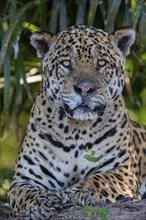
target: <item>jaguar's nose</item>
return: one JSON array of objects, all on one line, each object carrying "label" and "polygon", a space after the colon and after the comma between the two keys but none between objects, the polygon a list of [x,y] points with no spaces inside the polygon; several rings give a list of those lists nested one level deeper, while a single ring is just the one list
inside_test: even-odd
[{"label": "jaguar's nose", "polygon": [[96,89],[91,82],[85,81],[84,81],[80,83],[79,84],[74,86],[74,91],[75,89],[76,93],[80,94],[82,96],[93,95],[91,94],[95,93]]}]

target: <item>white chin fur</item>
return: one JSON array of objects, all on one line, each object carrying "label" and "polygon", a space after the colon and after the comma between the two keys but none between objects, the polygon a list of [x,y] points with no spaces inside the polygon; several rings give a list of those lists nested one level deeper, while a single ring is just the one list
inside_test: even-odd
[{"label": "white chin fur", "polygon": [[93,120],[97,119],[98,115],[97,114],[90,111],[84,111],[80,109],[77,109],[73,111],[73,116],[71,117],[77,120],[83,120],[81,121],[86,120]]}]

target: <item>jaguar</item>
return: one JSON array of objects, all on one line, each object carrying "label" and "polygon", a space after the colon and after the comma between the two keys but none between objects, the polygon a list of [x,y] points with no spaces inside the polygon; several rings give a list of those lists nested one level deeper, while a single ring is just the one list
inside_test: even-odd
[{"label": "jaguar", "polygon": [[[135,32],[133,28],[129,27],[121,28],[110,34],[102,30],[95,27],[84,25],[74,25],[61,32],[56,35],[48,32],[37,32],[32,34],[31,39],[31,43],[42,63],[42,67],[43,81],[35,102],[31,110],[29,122],[16,164],[14,175],[8,195],[8,200],[15,213],[23,215],[28,219],[51,219],[57,209],[58,210],[68,206],[72,206],[76,203],[81,206],[88,205],[95,205],[101,201],[115,202],[122,197],[134,199],[146,198],[146,127],[140,125],[129,118],[122,93],[124,85],[124,68],[126,56],[130,54],[132,48],[135,40]],[[94,161],[87,159],[87,155],[93,157]]]}]

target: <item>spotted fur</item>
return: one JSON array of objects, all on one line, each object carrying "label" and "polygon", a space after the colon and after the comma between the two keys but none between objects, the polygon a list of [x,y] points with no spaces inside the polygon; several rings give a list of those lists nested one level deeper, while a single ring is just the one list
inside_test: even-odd
[{"label": "spotted fur", "polygon": [[[130,121],[121,92],[122,92],[124,84],[124,68],[125,58],[129,53],[135,39],[135,31],[131,28],[127,28],[118,30],[112,34],[107,33],[94,27],[82,25],[75,25],[56,35],[49,33],[34,33],[31,38],[31,43],[35,48],[37,52],[37,56],[42,59],[43,84],[37,96],[31,111],[29,122],[25,137],[16,165],[15,172],[8,195],[9,202],[16,213],[20,213],[30,217],[30,219],[46,219],[52,216],[55,210],[63,207],[67,205],[73,205],[77,200],[80,205],[89,204],[95,205],[97,201],[104,200],[108,200],[114,202],[122,196],[129,197],[137,199],[146,195],[146,129],[134,122]],[[94,158],[102,157],[100,160],[93,163],[85,158],[86,154],[91,154],[95,152]]]}]

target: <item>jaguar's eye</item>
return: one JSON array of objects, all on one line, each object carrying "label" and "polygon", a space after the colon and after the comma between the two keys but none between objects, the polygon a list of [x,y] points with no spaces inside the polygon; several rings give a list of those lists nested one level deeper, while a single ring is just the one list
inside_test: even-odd
[{"label": "jaguar's eye", "polygon": [[69,69],[70,71],[72,69],[72,65],[70,60],[63,60],[61,63],[61,65],[65,68]]},{"label": "jaguar's eye", "polygon": [[106,61],[101,59],[100,61],[99,59],[97,65],[98,63],[98,67],[104,67],[106,65]]}]

